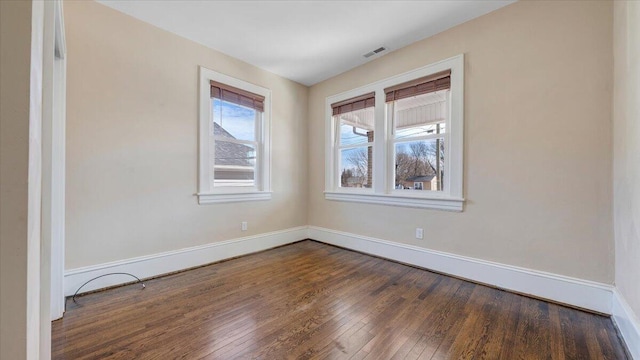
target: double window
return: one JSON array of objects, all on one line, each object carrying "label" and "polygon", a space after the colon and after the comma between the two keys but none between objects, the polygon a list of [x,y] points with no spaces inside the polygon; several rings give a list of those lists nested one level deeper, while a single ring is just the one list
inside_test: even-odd
[{"label": "double window", "polygon": [[443,209],[457,211],[462,211],[463,93],[463,55],[459,56],[354,90],[327,98],[327,138],[326,199],[385,204],[400,206]]},{"label": "double window", "polygon": [[198,194],[200,203],[210,203],[255,200],[265,200],[270,198],[269,185],[269,124],[270,90],[206,69],[200,68],[200,159],[199,190]]}]

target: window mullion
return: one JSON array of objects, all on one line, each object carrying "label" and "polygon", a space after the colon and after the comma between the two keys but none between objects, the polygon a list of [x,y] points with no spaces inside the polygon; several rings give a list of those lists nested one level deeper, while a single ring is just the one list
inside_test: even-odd
[{"label": "window mullion", "polygon": [[448,134],[449,133],[442,133],[438,134],[432,134],[421,136],[415,136],[392,139],[395,144],[400,143],[419,141],[432,140],[430,139],[446,138]]},{"label": "window mullion", "polygon": [[334,169],[334,173],[333,180],[335,188],[339,188],[341,183],[340,180],[340,167],[342,166],[341,161],[340,154],[341,156],[340,141],[341,136],[340,131],[340,117],[338,116],[331,117],[334,121],[332,130],[334,134],[334,142],[333,144],[334,148],[333,157]]},{"label": "window mullion", "polygon": [[257,146],[260,142],[253,140],[242,140],[221,136],[213,136],[214,141],[221,141],[239,144],[248,144]]},{"label": "window mullion", "polygon": [[391,193],[395,187],[395,181],[396,171],[395,166],[396,162],[395,155],[395,146],[394,139],[395,135],[394,102],[390,102],[385,104],[386,132],[388,136],[385,149],[386,149],[387,163],[390,168],[386,169],[387,182],[387,186],[385,189],[385,193]]},{"label": "window mullion", "polygon": [[254,115],[254,131],[256,143],[254,146],[255,151],[254,174],[254,184],[259,191],[263,189],[262,183],[263,157],[262,145],[264,142],[262,131],[261,116],[262,112],[256,111]]},{"label": "window mullion", "polygon": [[385,113],[385,94],[383,90],[379,89],[375,93],[374,128],[373,159],[372,173],[373,183],[373,189],[375,193],[385,193],[388,186],[388,171],[387,164],[388,162],[385,149],[389,138],[386,123],[387,123]]},{"label": "window mullion", "polygon": [[338,149],[341,150],[351,149],[358,148],[365,148],[371,146],[373,146],[375,142],[370,142],[368,143],[360,143],[356,144],[344,145],[338,146]]}]

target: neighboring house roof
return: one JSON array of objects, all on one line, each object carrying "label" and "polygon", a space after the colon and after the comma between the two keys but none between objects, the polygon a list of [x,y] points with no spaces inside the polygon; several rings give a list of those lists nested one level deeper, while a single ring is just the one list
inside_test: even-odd
[{"label": "neighboring house roof", "polygon": [[406,179],[405,181],[420,182],[429,182],[436,176],[434,175],[419,175],[417,176],[413,176]]},{"label": "neighboring house roof", "polygon": [[[252,167],[253,165],[247,158],[248,154],[254,151],[252,147],[241,144],[227,142],[215,141],[215,149],[216,165],[224,165],[241,166]],[[234,139],[236,138],[218,124],[214,122],[214,135]]]}]

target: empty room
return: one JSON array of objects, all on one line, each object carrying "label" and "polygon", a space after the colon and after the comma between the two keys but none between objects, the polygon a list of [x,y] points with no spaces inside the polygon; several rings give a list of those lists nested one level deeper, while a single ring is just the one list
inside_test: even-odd
[{"label": "empty room", "polygon": [[640,359],[640,1],[380,1],[0,0],[0,261],[0,359]]}]

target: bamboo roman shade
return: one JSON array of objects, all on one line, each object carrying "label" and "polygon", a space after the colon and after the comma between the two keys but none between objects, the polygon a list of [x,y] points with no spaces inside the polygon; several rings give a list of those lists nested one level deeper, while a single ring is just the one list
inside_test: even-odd
[{"label": "bamboo roman shade", "polygon": [[264,103],[265,97],[260,95],[256,94],[221,83],[213,81],[211,81],[211,97],[243,106],[251,108],[257,111],[264,112]]},{"label": "bamboo roman shade", "polygon": [[353,98],[345,100],[332,104],[331,105],[333,112],[333,116],[338,115],[349,112],[363,109],[375,106],[375,92],[370,93]]},{"label": "bamboo roman shade", "polygon": [[429,93],[441,90],[450,89],[450,78],[451,70],[446,70],[407,82],[383,89],[386,95],[386,102],[389,102],[401,99]]}]

